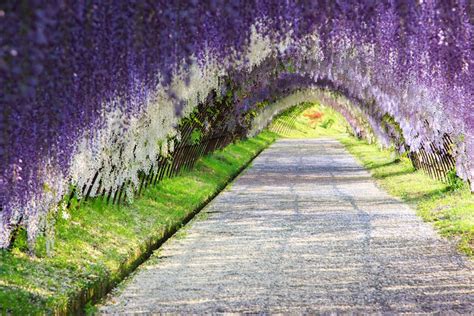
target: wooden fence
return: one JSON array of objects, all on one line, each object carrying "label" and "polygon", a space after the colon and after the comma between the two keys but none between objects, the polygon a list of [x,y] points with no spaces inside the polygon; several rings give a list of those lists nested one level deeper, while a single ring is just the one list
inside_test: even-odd
[{"label": "wooden fence", "polygon": [[432,144],[428,145],[423,145],[421,149],[416,152],[410,152],[409,157],[416,170],[420,169],[424,171],[433,178],[446,182],[448,181],[448,173],[455,169],[455,160],[451,153],[453,144],[449,136],[445,135],[443,138],[443,148],[435,148]]},{"label": "wooden fence", "polygon": [[[198,110],[190,118],[184,119],[178,129],[181,136],[179,140],[175,137],[173,140],[174,144],[174,150],[167,156],[159,156],[156,161],[157,167],[152,167],[148,170],[141,170],[138,175],[139,181],[139,185],[137,189],[129,180],[124,182],[120,185],[115,187],[103,187],[101,177],[101,170],[99,169],[94,175],[81,189],[80,195],[77,194],[77,188],[73,189],[69,197],[67,205],[69,208],[74,197],[83,201],[87,201],[92,195],[94,187],[98,184],[93,195],[103,200],[107,203],[118,204],[126,202],[126,189],[131,186],[135,195],[140,195],[148,186],[155,185],[164,179],[174,177],[184,170],[192,168],[199,158],[209,153],[222,148],[244,135],[243,131],[229,130],[225,124],[230,119],[234,116],[232,107],[215,101],[213,102],[206,102],[198,106]],[[194,138],[192,134],[197,131],[199,135],[199,139]],[[206,126],[202,123],[206,121]],[[111,169],[113,173],[114,165]]]}]

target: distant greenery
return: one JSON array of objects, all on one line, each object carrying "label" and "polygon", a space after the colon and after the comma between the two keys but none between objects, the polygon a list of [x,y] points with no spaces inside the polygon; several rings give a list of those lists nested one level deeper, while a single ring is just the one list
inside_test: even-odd
[{"label": "distant greenery", "polygon": [[[348,129],[348,125],[340,114],[329,107],[323,105],[304,103],[304,104],[293,107],[278,116],[270,126],[269,130],[278,134],[279,136],[291,138],[334,137],[344,135]],[[319,112],[323,114],[319,120],[312,120],[308,114],[314,113]],[[304,107],[304,111],[300,112],[299,108]],[[297,114],[296,118],[293,116]]]},{"label": "distant greenery", "polygon": [[26,237],[23,231],[19,235],[10,251],[0,251],[0,314],[11,313],[16,315],[39,314],[50,314],[56,311],[66,312],[68,303],[82,292],[94,291],[94,285],[103,282],[118,282],[126,271],[133,269],[133,260],[145,252],[150,243],[160,240],[171,226],[180,226],[184,219],[198,208],[209,198],[222,189],[231,178],[261,150],[273,142],[276,136],[270,132],[264,132],[253,138],[238,142],[199,160],[194,169],[171,179],[166,179],[156,186],[147,190],[130,205],[112,206],[97,200],[90,201],[59,216],[56,226],[54,253],[52,257],[46,257],[46,244],[44,238],[37,241],[37,257],[30,257],[27,252]]}]

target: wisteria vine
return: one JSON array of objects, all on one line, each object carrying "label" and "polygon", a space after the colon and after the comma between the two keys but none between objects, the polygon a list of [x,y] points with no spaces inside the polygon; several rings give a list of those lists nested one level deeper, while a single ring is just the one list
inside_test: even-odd
[{"label": "wisteria vine", "polygon": [[382,142],[387,142],[387,134],[382,127],[383,118],[389,115],[399,126],[405,143],[410,150],[440,146],[445,135],[451,136],[458,175],[474,184],[474,133],[473,8],[469,0],[450,0],[278,1],[274,0],[152,1],[79,0],[75,1],[7,1],[0,4],[0,213],[0,248],[8,247],[12,230],[19,225],[25,226],[32,241],[41,229],[41,221],[73,187],[82,187],[100,168],[103,184],[111,187],[118,186],[126,180],[138,186],[138,173],[155,168],[156,158],[173,149],[169,139],[177,136],[177,125],[211,94],[223,97],[232,89],[235,118],[226,122],[229,128],[249,129],[248,114],[262,111],[262,107],[299,89],[316,87],[338,91],[352,104],[338,108],[357,133],[373,132]]}]

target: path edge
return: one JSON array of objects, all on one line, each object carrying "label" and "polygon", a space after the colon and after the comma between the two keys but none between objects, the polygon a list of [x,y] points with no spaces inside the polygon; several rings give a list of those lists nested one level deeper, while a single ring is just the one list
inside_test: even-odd
[{"label": "path edge", "polygon": [[235,172],[222,184],[218,186],[214,192],[194,209],[187,214],[183,220],[167,226],[157,234],[146,239],[130,257],[118,268],[116,276],[112,277],[108,275],[104,278],[100,278],[89,286],[83,289],[75,295],[72,295],[68,301],[62,306],[55,306],[53,309],[53,315],[86,315],[86,306],[91,306],[97,303],[104,298],[121,282],[130,275],[143,263],[150,258],[154,251],[158,249],[169,239],[176,234],[179,230],[193,219],[198,214],[219,194],[224,190],[245,170],[246,170],[259,155],[276,141],[276,137],[267,143],[261,148],[244,164]]}]

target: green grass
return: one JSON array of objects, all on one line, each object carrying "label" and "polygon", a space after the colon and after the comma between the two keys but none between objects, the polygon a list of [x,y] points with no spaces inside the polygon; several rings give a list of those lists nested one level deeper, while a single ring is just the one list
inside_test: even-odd
[{"label": "green grass", "polygon": [[474,195],[470,191],[469,187],[466,182],[461,188],[454,190],[447,184],[431,178],[420,170],[416,171],[408,158],[404,157],[396,161],[391,151],[379,149],[376,145],[370,145],[365,142],[348,136],[338,138],[353,155],[370,171],[381,187],[391,194],[400,198],[410,204],[424,220],[433,223],[442,235],[456,240],[459,250],[470,256],[474,256]]},{"label": "green grass", "polygon": [[197,209],[225,186],[230,179],[260,151],[274,141],[276,135],[267,131],[253,138],[232,144],[221,150],[199,160],[192,170],[184,172],[177,177],[160,182],[157,186],[147,190],[130,205],[122,206],[107,205],[97,200],[84,203],[78,208],[68,210],[70,218],[66,220],[60,216],[56,222],[54,256],[46,257],[44,238],[37,240],[37,257],[32,257],[28,255],[24,234],[20,234],[10,251],[0,251],[0,314],[11,313],[16,315],[35,314],[65,313],[72,307],[67,305],[79,295],[92,295],[97,289],[95,285],[107,282],[115,284],[134,268],[134,261],[149,250],[152,244],[162,239],[171,227],[178,226]]},{"label": "green grass", "polygon": [[[291,118],[292,111],[296,111],[296,107],[280,115],[269,129],[275,130],[275,126],[282,123],[291,128],[277,134],[283,137],[297,138],[306,137],[332,137],[338,139],[372,174],[380,186],[392,195],[400,198],[414,208],[420,217],[434,225],[442,235],[455,240],[460,251],[470,256],[474,256],[474,197],[466,183],[460,188],[455,190],[448,184],[433,179],[420,170],[415,170],[408,158],[395,159],[394,151],[381,149],[375,144],[369,144],[365,141],[356,139],[347,133],[347,126],[343,117],[331,108],[315,104],[302,113],[294,122]],[[311,125],[309,119],[303,114],[312,111],[323,112],[323,116],[319,123]],[[327,128],[322,127],[324,120],[329,118],[335,121],[331,127]]]}]

